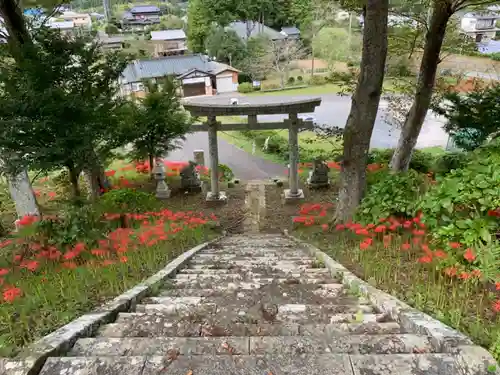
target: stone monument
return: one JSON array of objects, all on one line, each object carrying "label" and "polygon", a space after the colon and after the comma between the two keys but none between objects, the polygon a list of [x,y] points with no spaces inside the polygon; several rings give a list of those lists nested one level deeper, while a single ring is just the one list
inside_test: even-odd
[{"label": "stone monument", "polygon": [[165,169],[162,163],[158,162],[156,162],[155,166],[152,171],[155,179],[157,181],[156,192],[156,197],[159,199],[166,199],[170,198],[171,194],[171,192],[166,182],[165,181],[166,174],[165,173]]},{"label": "stone monument", "polygon": [[197,164],[193,161],[189,161],[189,164],[182,169],[180,173],[181,179],[181,190],[185,192],[202,192],[202,182],[200,179],[200,175],[196,168]]},{"label": "stone monument", "polygon": [[323,160],[315,159],[313,166],[313,170],[309,172],[309,175],[307,179],[307,185],[311,188],[326,188],[330,186],[329,173],[330,168],[328,166]]}]

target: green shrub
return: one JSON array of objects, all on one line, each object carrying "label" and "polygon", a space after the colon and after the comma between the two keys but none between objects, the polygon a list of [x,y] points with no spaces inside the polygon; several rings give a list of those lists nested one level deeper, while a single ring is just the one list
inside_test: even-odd
[{"label": "green shrub", "polygon": [[354,76],[353,72],[349,71],[345,72],[346,71],[334,71],[332,72],[331,72],[327,79],[330,82],[349,82],[353,80]]},{"label": "green shrub", "polygon": [[246,82],[244,82],[238,85],[238,92],[243,93],[248,93],[253,91],[253,87],[252,83]]},{"label": "green shrub", "polygon": [[113,24],[107,24],[105,27],[105,33],[109,35],[118,34],[119,32],[119,30],[117,26]]},{"label": "green shrub", "polygon": [[310,77],[309,82],[310,85],[322,85],[326,83],[327,83],[326,78],[323,76],[317,75],[313,75],[315,76]]},{"label": "green shrub", "polygon": [[456,241],[471,247],[479,245],[492,243],[499,228],[498,218],[490,213],[500,207],[500,140],[489,145],[481,147],[471,156],[472,160],[466,167],[452,171],[427,193],[417,207],[423,212],[425,222],[438,239],[443,242]]},{"label": "green shrub", "polygon": [[[410,162],[409,168],[422,173],[427,173],[431,171],[433,167],[435,159],[433,155],[427,152],[421,150],[415,149],[412,154],[412,158]],[[394,150],[392,149],[374,149],[369,152],[368,159],[368,163],[374,163],[387,165],[390,163]]]},{"label": "green shrub", "polygon": [[297,75],[297,80],[298,82],[302,82],[303,80],[303,78],[300,74],[298,77]]},{"label": "green shrub", "polygon": [[290,76],[287,81],[287,82],[289,85],[293,85],[295,82],[295,78],[292,76]]},{"label": "green shrub", "polygon": [[228,166],[224,164],[220,164],[218,165],[219,173],[222,175],[220,179],[222,180],[220,181],[230,181],[234,179],[234,174],[231,168]]},{"label": "green shrub", "polygon": [[467,152],[453,152],[447,153],[437,158],[437,159],[433,168],[433,172],[439,175],[445,175],[449,173],[453,170],[459,169],[464,167],[470,160],[470,156]]},{"label": "green shrub", "polygon": [[491,59],[496,61],[500,61],[500,52],[494,52],[496,53],[492,53],[488,55]]},{"label": "green shrub", "polygon": [[425,180],[425,176],[413,170],[403,173],[393,173],[386,169],[382,169],[369,175],[369,184],[367,192],[357,212],[358,219],[364,222],[376,222],[381,218],[385,218],[393,215],[403,217],[411,216],[415,210],[415,204],[418,197],[422,195],[426,188]]},{"label": "green shrub", "polygon": [[280,89],[282,88],[280,84],[274,83],[267,83],[269,84],[265,84],[262,88],[264,90],[275,90]]},{"label": "green shrub", "polygon": [[152,194],[131,189],[115,189],[117,190],[112,190],[104,194],[99,201],[99,205],[104,212],[113,213],[142,212],[150,211],[158,205],[158,201]]}]

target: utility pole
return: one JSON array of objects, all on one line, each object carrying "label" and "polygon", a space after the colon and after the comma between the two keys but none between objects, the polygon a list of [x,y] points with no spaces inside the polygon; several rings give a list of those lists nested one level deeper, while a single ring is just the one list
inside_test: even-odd
[{"label": "utility pole", "polygon": [[350,60],[351,58],[351,44],[352,20],[352,13],[353,12],[349,11],[349,21],[348,38],[348,54]]},{"label": "utility pole", "polygon": [[110,23],[112,18],[112,15],[110,3],[111,0],[103,0],[103,5],[105,16],[107,23]]}]

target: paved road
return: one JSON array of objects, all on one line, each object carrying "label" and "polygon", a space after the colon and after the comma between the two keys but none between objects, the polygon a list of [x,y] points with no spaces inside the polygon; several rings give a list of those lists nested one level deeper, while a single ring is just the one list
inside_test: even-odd
[{"label": "paved road", "polygon": [[[248,154],[223,140],[219,138],[219,160],[233,169],[234,173],[239,177],[245,180],[250,179],[261,179],[271,176],[282,175],[284,171],[283,167]],[[350,110],[351,100],[349,96],[339,96],[334,94],[321,95],[322,101],[321,105],[317,107],[314,115],[318,123],[341,127],[344,127]],[[382,100],[371,140],[371,148],[391,148],[396,147],[400,131],[387,124],[384,119],[388,102]],[[417,143],[417,148],[436,146],[446,146],[448,136],[442,128],[443,120],[430,113],[427,117]],[[188,136],[182,149],[174,151],[167,157],[171,160],[187,160],[192,159],[193,151],[197,149],[203,149],[208,154],[208,137],[206,133],[196,133]],[[292,96],[257,96],[247,97],[236,94],[231,96],[239,96],[240,104],[247,102],[258,103],[265,103],[278,101]],[[209,103],[228,103],[230,96],[197,98],[192,100],[203,100]],[[259,117],[260,121],[269,121],[287,117],[280,115],[268,115]],[[294,99],[300,99],[313,98],[318,96],[293,96]],[[206,155],[206,161],[208,164],[208,155]]]}]

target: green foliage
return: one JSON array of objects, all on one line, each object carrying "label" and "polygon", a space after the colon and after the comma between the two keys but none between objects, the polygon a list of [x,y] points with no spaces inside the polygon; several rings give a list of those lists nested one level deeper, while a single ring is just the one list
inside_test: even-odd
[{"label": "green foliage", "polygon": [[151,211],[158,205],[158,201],[152,194],[132,189],[118,189],[116,190],[111,190],[103,195],[99,202],[99,207],[103,212],[112,213],[121,213],[136,212],[138,213]]},{"label": "green foliage", "polygon": [[500,102],[498,99],[500,96],[500,84],[494,84],[486,88],[477,87],[466,95],[462,95],[455,92],[445,93],[444,98],[447,102],[441,105],[435,105],[433,109],[439,114],[447,118],[448,122],[445,126],[445,130],[451,135],[457,146],[465,150],[471,151],[475,149],[485,142],[491,134],[500,131]]},{"label": "green foliage", "polygon": [[221,174],[220,180],[223,181],[230,181],[234,179],[234,174],[231,168],[225,164],[219,164],[218,167],[219,174]]},{"label": "green foliage", "polygon": [[287,83],[291,85],[295,84],[295,78],[292,76],[290,76],[287,81]]},{"label": "green foliage", "polygon": [[408,77],[414,75],[410,67],[410,61],[405,57],[401,58],[397,58],[389,60],[386,71],[387,76],[392,77]]},{"label": "green foliage", "polygon": [[496,52],[494,53],[488,54],[488,55],[491,59],[496,61],[500,61],[500,52]]},{"label": "green foliage", "polygon": [[107,223],[102,221],[100,213],[91,206],[75,207],[69,206],[60,216],[57,220],[43,220],[37,223],[35,227],[35,232],[36,236],[46,239],[47,242],[53,245],[71,245],[81,241],[90,242],[102,237],[110,229]]},{"label": "green foliage", "polygon": [[[415,149],[412,154],[412,158],[410,162],[409,168],[422,173],[427,173],[431,171],[434,164],[435,160],[433,155],[427,152],[421,150]],[[368,163],[376,163],[381,164],[388,165],[391,159],[394,152],[394,149],[374,149],[369,152],[368,159]]]},{"label": "green foliage", "polygon": [[162,30],[179,29],[183,29],[184,27],[184,21],[180,18],[177,16],[170,14],[169,15],[163,16],[161,17],[160,22],[160,29]]},{"label": "green foliage", "polygon": [[217,61],[220,61],[228,64],[230,63],[235,66],[239,66],[246,56],[246,48],[243,42],[233,30],[225,30],[221,27],[218,27],[209,34],[206,40],[206,49],[210,57],[215,57]]},{"label": "green foliage", "polygon": [[357,212],[358,218],[364,222],[376,222],[381,218],[385,218],[393,215],[401,217],[411,216],[414,212],[415,203],[420,195],[426,190],[425,179],[423,175],[413,170],[403,173],[394,173],[383,169],[373,173],[369,177],[369,184],[367,192],[360,205]]},{"label": "green foliage", "polygon": [[300,74],[298,77],[297,75],[297,81],[299,82],[303,82],[303,78]]},{"label": "green foliage", "polygon": [[437,158],[437,159],[433,168],[433,172],[439,175],[446,175],[453,170],[459,169],[464,167],[470,160],[470,156],[467,152],[453,152],[447,153]]},{"label": "green foliage", "polygon": [[324,76],[319,75],[315,75],[309,78],[309,84],[312,85],[322,85],[327,83],[326,77]]},{"label": "green foliage", "polygon": [[163,81],[154,83],[150,82],[145,82],[147,89],[147,93],[145,97],[140,99],[135,103],[132,116],[134,126],[131,130],[131,135],[133,150],[130,155],[133,160],[142,160],[149,158],[150,162],[178,146],[178,140],[185,139],[184,136],[189,130],[192,120],[186,111],[183,110],[177,92],[177,83],[171,78],[165,78]]},{"label": "green foliage", "polygon": [[326,61],[330,70],[333,70],[333,68],[337,62],[346,62],[355,57],[359,57],[361,50],[361,38],[359,34],[352,34],[350,44],[346,41],[350,38],[347,30],[340,28],[335,28],[327,27],[321,29],[312,41],[315,54]]},{"label": "green foliage", "polygon": [[[20,68],[3,59],[0,80],[4,89],[0,92],[0,147],[11,156],[6,166],[12,170],[28,167],[44,171],[66,168],[75,176],[83,169],[96,167],[99,161],[97,156],[107,156],[113,149],[122,145],[127,139],[125,110],[127,106],[126,100],[118,95],[117,80],[126,65],[124,58],[115,53],[103,53],[97,44],[83,37],[67,38],[56,31],[41,29],[34,35],[36,52],[35,57],[21,60]],[[79,63],[70,64],[71,60]]]},{"label": "green foliage", "polygon": [[238,92],[243,93],[248,93],[254,91],[253,88],[253,84],[248,82],[243,82],[245,83],[240,83],[238,87]]},{"label": "green foliage", "polygon": [[118,34],[119,32],[119,30],[117,26],[113,24],[107,24],[105,27],[105,33],[109,35]]},{"label": "green foliage", "polygon": [[460,242],[472,247],[482,244],[489,244],[493,239],[494,235],[498,229],[498,219],[494,216],[489,215],[489,211],[496,210],[500,205],[500,145],[498,141],[479,148],[472,156],[472,160],[466,167],[452,171],[435,186],[429,192],[420,203],[418,208],[423,212],[426,223],[431,231],[435,234],[436,238],[444,242],[453,241]]},{"label": "green foliage", "polygon": [[197,53],[204,53],[205,41],[210,31],[212,21],[209,16],[206,9],[203,5],[203,0],[190,0],[188,4],[188,9],[187,14],[188,18],[187,33],[187,41],[190,50]]}]

